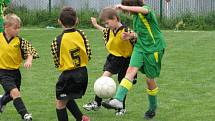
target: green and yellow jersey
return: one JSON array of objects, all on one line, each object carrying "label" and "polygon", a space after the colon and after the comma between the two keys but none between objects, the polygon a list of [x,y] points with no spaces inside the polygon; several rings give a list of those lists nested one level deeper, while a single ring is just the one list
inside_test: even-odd
[{"label": "green and yellow jersey", "polygon": [[51,51],[53,56],[54,62],[56,67],[61,71],[71,70],[79,67],[83,67],[87,65],[91,55],[91,50],[89,46],[88,39],[87,41],[86,37],[83,32],[78,30],[74,28],[70,29],[64,30],[62,34],[60,35],[52,42],[51,47]]},{"label": "green and yellow jersey", "polygon": [[24,40],[24,39],[17,36],[12,38],[9,40],[6,39],[5,34],[6,33],[0,33],[0,65],[0,69],[13,70],[18,69],[20,66],[22,62],[22,60],[27,58],[28,54],[33,55],[33,58],[37,58],[39,57],[36,51],[28,41]]},{"label": "green and yellow jersey", "polygon": [[123,40],[122,37],[123,32],[127,31],[131,32],[132,31],[124,26],[122,26],[115,31],[117,32],[115,32],[109,28],[105,28],[103,31],[103,36],[105,43],[107,51],[111,54],[118,57],[122,57],[126,58],[131,56],[133,49],[133,48],[135,41],[133,40]]},{"label": "green and yellow jersey", "polygon": [[4,11],[3,11],[5,6],[6,8],[10,3],[11,0],[0,0],[0,32],[3,32],[3,21]]},{"label": "green and yellow jersey", "polygon": [[148,10],[148,14],[145,15],[140,13],[136,14],[134,14],[133,19],[133,26],[135,33],[137,33],[138,38],[134,48],[134,50],[140,51],[146,53],[153,53],[162,50],[166,47],[166,43],[164,39],[163,35],[160,30],[158,24],[156,17],[152,9],[147,5],[145,5],[142,7]]},{"label": "green and yellow jersey", "polygon": [[3,8],[8,6],[9,5],[11,0],[0,0],[0,14],[3,18],[3,11],[4,13]]}]

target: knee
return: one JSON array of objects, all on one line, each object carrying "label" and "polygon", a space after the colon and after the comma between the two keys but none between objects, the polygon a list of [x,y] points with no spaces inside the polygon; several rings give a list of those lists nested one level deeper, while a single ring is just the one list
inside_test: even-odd
[{"label": "knee", "polygon": [[148,89],[154,90],[153,89],[157,88],[157,85],[154,79],[147,79],[147,83]]},{"label": "knee", "polygon": [[56,108],[59,109],[64,109],[66,106],[66,102],[61,100],[56,100]]},{"label": "knee", "polygon": [[20,97],[20,93],[18,89],[16,88],[12,89],[10,92],[10,96],[14,99]]},{"label": "knee", "polygon": [[137,73],[138,69],[138,68],[133,67],[129,67],[126,72],[126,78],[131,79],[129,80],[133,80],[135,77]]}]

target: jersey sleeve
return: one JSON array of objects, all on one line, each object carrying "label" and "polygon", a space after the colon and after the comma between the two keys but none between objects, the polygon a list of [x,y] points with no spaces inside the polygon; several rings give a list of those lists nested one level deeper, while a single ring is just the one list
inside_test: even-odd
[{"label": "jersey sleeve", "polygon": [[3,7],[6,7],[10,4],[11,0],[4,0]]},{"label": "jersey sleeve", "polygon": [[56,39],[52,41],[51,46],[51,52],[56,69],[57,68],[59,67],[60,63],[59,64],[58,50],[57,43],[57,39]]},{"label": "jersey sleeve", "polygon": [[152,15],[153,11],[151,7],[147,5],[144,5],[143,8],[148,10],[148,13],[144,15],[147,19],[151,19],[152,17]]},{"label": "jersey sleeve", "polygon": [[20,46],[23,59],[27,59],[27,57],[29,54],[33,56],[33,59],[39,58],[39,56],[36,50],[32,45],[31,43],[26,40],[22,38],[18,38],[20,39]]},{"label": "jersey sleeve", "polygon": [[106,45],[107,41],[108,42],[110,30],[109,28],[105,28],[103,31],[103,39]]},{"label": "jersey sleeve", "polygon": [[149,14],[152,10],[150,6],[146,5],[144,5],[143,8],[148,10],[148,12]]},{"label": "jersey sleeve", "polygon": [[89,61],[91,59],[92,51],[90,47],[89,41],[86,36],[85,34],[82,30],[78,30],[83,38],[84,39],[85,49],[86,47],[86,52],[88,56]]}]

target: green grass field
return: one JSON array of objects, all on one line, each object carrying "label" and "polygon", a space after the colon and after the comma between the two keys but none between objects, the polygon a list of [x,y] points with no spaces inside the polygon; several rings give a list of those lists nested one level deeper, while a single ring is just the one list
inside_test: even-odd
[{"label": "green grass field", "polygon": [[[168,44],[163,60],[160,78],[157,79],[160,91],[158,95],[159,107],[157,111],[157,116],[152,121],[215,121],[215,105],[214,101],[215,87],[214,81],[215,77],[215,56],[214,58],[215,50],[215,31],[201,31],[197,32],[185,31],[178,32],[170,31],[163,31]],[[34,121],[56,121],[57,119],[55,111],[55,84],[60,73],[54,67],[50,51],[50,44],[54,37],[61,33],[61,29],[55,29],[51,30],[43,29],[35,29],[29,30],[23,29],[20,34],[26,39],[31,41],[40,54],[40,58],[33,62],[33,67],[29,70],[25,70],[22,66],[21,68],[23,80],[22,78],[21,94],[28,110],[32,113]],[[82,99],[78,99],[77,101],[81,110],[87,115],[91,117],[91,121],[144,121],[143,116],[144,113],[147,109],[148,105],[148,101],[146,97],[144,75],[140,74],[138,76],[138,82],[128,94],[127,103],[127,113],[125,116],[117,117],[115,115],[115,111],[102,108],[98,111],[88,112],[83,109],[82,105],[94,99],[93,85],[94,81],[102,74],[102,70],[106,57],[107,53],[104,47],[101,33],[93,29],[91,30],[84,30],[90,42],[93,53],[93,57],[88,66],[89,82],[88,88],[86,94]],[[12,103],[9,103],[4,112],[0,116],[0,121],[21,121],[20,117],[17,113]],[[69,112],[70,121],[74,121],[74,119]],[[4,90],[0,87],[0,95]]]}]

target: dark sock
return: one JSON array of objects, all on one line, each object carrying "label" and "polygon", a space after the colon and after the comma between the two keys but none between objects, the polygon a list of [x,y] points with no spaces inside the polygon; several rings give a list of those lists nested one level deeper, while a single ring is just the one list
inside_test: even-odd
[{"label": "dark sock", "polygon": [[2,97],[1,100],[3,105],[5,105],[12,100],[12,98],[9,93],[5,93]]},{"label": "dark sock", "polygon": [[19,97],[15,99],[14,98],[13,103],[17,111],[21,116],[23,118],[26,113],[28,113],[26,108],[21,98],[22,97]]},{"label": "dark sock", "polygon": [[96,95],[95,98],[96,103],[97,101],[98,106],[101,106],[102,98],[101,98]]},{"label": "dark sock", "polygon": [[123,109],[125,109],[125,105],[126,95],[123,100]]},{"label": "dark sock", "polygon": [[56,109],[58,120],[59,121],[68,121],[68,116],[66,108],[62,108],[64,109]]},{"label": "dark sock", "polygon": [[79,108],[74,99],[73,100],[69,100],[66,106],[69,111],[71,112],[74,117],[75,117],[76,121],[81,121],[82,119],[83,114],[82,113]]}]

